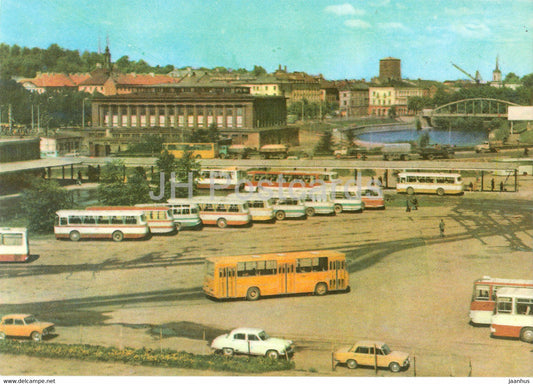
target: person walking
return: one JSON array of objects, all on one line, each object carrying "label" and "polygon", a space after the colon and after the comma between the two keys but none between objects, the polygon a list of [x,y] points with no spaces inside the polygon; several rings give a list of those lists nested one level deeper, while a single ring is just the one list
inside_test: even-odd
[{"label": "person walking", "polygon": [[413,196],[412,202],[413,208],[413,210],[418,210],[418,201],[416,197],[417,196]]},{"label": "person walking", "polygon": [[409,199],[406,199],[406,212],[410,212],[411,211],[410,202],[409,204]]},{"label": "person walking", "polygon": [[439,224],[440,236],[440,237],[444,237],[445,235],[444,236],[445,228],[445,224],[442,218]]},{"label": "person walking", "polygon": [[493,177],[491,180],[491,191],[494,191],[495,186],[495,182]]},{"label": "person walking", "polygon": [[77,182],[78,185],[82,185],[82,172],[80,171],[78,171],[78,175]]}]

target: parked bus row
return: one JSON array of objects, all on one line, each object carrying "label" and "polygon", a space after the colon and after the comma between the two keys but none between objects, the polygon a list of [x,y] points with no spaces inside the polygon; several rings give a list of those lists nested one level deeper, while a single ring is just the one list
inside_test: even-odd
[{"label": "parked bus row", "polygon": [[475,281],[474,284],[469,316],[472,324],[477,325],[490,325],[491,336],[518,338],[526,342],[533,342],[533,280],[491,278],[486,276]]}]

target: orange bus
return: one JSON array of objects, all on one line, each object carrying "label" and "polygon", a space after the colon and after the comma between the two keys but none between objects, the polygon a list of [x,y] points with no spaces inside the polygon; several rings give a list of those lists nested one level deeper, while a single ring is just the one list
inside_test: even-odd
[{"label": "orange bus", "polygon": [[345,254],[336,251],[326,250],[324,251],[309,251],[252,255],[215,257],[206,259],[206,269],[203,287],[204,293],[208,296],[216,299],[245,298],[251,301],[256,300],[263,296],[296,294],[301,293],[313,293],[317,295],[323,295],[330,291],[349,291],[349,277],[346,267]]}]

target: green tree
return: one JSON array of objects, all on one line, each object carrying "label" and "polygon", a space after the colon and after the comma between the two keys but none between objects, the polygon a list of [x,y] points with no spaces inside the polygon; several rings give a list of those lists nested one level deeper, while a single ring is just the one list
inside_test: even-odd
[{"label": "green tree", "polygon": [[504,83],[520,84],[520,78],[515,73],[511,72],[505,76]]},{"label": "green tree", "polygon": [[33,232],[40,233],[48,233],[53,231],[55,215],[55,212],[62,209],[70,208],[72,204],[72,199],[70,193],[65,189],[59,186],[58,182],[51,180],[37,179],[32,183],[31,187],[23,192],[21,198],[21,206],[23,210],[28,218],[28,229]]},{"label": "green tree", "polygon": [[319,153],[330,154],[334,151],[332,150],[333,144],[333,139],[332,132],[330,131],[325,131],[321,136],[319,141],[316,146],[315,151],[315,152]]},{"label": "green tree", "polygon": [[426,131],[419,136],[418,141],[418,145],[420,148],[424,148],[428,146],[430,141],[429,133]]},{"label": "green tree", "polygon": [[[195,194],[196,190],[196,183],[193,181],[197,178],[200,168],[200,164],[193,156],[193,151],[186,151],[181,158],[177,160],[176,165],[176,180],[182,183],[187,183],[192,182],[192,193]],[[175,189],[176,197],[188,197],[189,192],[190,192],[188,187],[180,187]]]},{"label": "green tree", "polygon": [[397,117],[397,113],[396,108],[395,106],[391,106],[393,107],[389,108],[388,113],[388,117],[392,119],[396,118]]},{"label": "green tree", "polygon": [[143,168],[136,167],[126,178],[124,177],[126,170],[123,160],[115,160],[108,163],[102,168],[101,175],[101,182],[98,188],[98,199],[103,205],[112,206],[132,206],[136,204],[145,203],[150,201],[149,194],[150,188]]}]

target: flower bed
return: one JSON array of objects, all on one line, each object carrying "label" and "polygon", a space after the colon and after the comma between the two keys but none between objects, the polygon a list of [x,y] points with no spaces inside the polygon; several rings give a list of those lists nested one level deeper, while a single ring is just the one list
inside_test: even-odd
[{"label": "flower bed", "polygon": [[124,348],[107,347],[90,345],[74,344],[44,343],[23,342],[12,340],[4,340],[0,345],[0,353],[23,355],[48,358],[72,359],[92,361],[117,362],[138,365],[144,365],[179,368],[247,373],[258,373],[293,369],[293,362],[284,360],[272,360],[264,357],[250,358],[229,358],[218,355],[197,355],[181,351],[181,352],[165,349],[161,350]]}]

